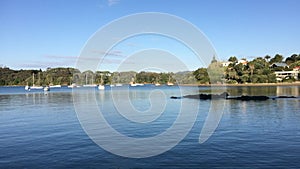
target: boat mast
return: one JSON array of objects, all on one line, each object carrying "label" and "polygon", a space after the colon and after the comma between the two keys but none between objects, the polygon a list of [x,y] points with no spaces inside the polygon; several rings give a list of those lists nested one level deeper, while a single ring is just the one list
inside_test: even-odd
[{"label": "boat mast", "polygon": [[40,86],[40,71],[38,74],[38,86]]},{"label": "boat mast", "polygon": [[100,85],[103,85],[103,73],[100,73]]},{"label": "boat mast", "polygon": [[85,74],[86,78],[85,81],[86,79],[86,86],[87,84],[87,74]]},{"label": "boat mast", "polygon": [[34,76],[34,72],[33,75],[33,81],[32,85],[35,86],[34,83],[34,79],[35,81]]}]

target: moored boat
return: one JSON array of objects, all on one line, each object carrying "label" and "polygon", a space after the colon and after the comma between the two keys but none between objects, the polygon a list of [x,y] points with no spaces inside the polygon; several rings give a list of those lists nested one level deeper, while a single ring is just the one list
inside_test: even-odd
[{"label": "moored boat", "polygon": [[42,89],[45,91],[50,91],[50,87],[48,86],[46,86]]}]

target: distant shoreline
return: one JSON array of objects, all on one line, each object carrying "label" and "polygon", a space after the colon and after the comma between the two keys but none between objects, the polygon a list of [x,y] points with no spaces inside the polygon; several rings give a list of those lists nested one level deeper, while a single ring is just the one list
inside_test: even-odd
[{"label": "distant shoreline", "polygon": [[216,87],[220,87],[224,86],[233,87],[239,87],[239,86],[244,87],[248,87],[255,86],[253,87],[273,86],[300,86],[300,82],[296,82],[292,83],[255,83],[239,84],[181,84],[178,86],[192,86],[207,87],[211,87],[209,86]]},{"label": "distant shoreline", "polygon": [[[220,87],[224,86],[233,87],[240,87],[238,86],[245,87],[250,87],[252,86],[257,87],[262,86],[260,87],[267,86],[300,86],[300,81],[296,82],[290,83],[255,83],[239,84],[180,84],[177,86],[192,86],[197,87],[195,86],[204,87]],[[5,86],[0,86],[1,87],[26,87],[23,85],[3,85]],[[67,85],[61,85],[64,86],[69,86]],[[122,84],[125,85],[127,84]]]}]

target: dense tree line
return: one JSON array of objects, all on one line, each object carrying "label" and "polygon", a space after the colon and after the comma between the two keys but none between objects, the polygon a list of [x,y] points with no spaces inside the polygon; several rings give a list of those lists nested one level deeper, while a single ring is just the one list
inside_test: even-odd
[{"label": "dense tree line", "polygon": [[195,84],[196,82],[192,73],[192,72],[167,73],[145,72],[143,71],[138,73],[133,71],[123,72],[119,72],[99,71],[93,72],[89,70],[88,71],[80,72],[79,70],[72,68],[49,68],[45,71],[39,70],[14,70],[7,68],[0,68],[0,85],[27,85],[32,86],[33,84],[38,86],[57,85],[69,85],[75,83],[79,85],[92,84],[115,84],[119,83],[124,84],[129,84],[130,82],[141,83],[147,83],[154,84],[156,83],[165,84],[168,82],[186,84]]},{"label": "dense tree line", "polygon": [[74,72],[78,72],[79,71],[73,68],[56,68],[50,69],[50,68],[45,71],[39,70],[13,70],[6,67],[3,68],[0,68],[0,85],[32,85],[34,84],[39,86],[40,85],[55,85],[60,84],[65,85],[69,84],[72,80],[73,74]]},{"label": "dense tree line", "polygon": [[[147,72],[143,71],[138,73],[133,71],[123,72],[95,71],[97,72],[88,71],[80,72],[79,70],[72,68],[49,68],[45,71],[39,70],[13,70],[6,67],[2,68],[0,66],[0,85],[40,85],[44,86],[49,85],[68,85],[75,83],[80,85],[87,84],[117,84],[115,83],[127,84],[131,82],[142,83],[149,83],[154,84],[156,83],[165,84],[169,82],[180,84],[191,84],[232,83],[271,83],[276,82],[274,71],[287,70],[291,70],[295,67],[300,66],[300,55],[294,54],[285,59],[282,55],[277,54],[273,57],[267,55],[264,57],[258,57],[245,64],[239,63],[237,58],[233,56],[229,58],[230,64],[227,66],[223,66],[222,63],[213,58],[210,65],[206,68],[200,68],[194,71],[190,71],[173,73],[167,73]],[[275,63],[285,63],[289,66],[271,66]],[[286,81],[292,81],[296,80],[291,77]]]}]

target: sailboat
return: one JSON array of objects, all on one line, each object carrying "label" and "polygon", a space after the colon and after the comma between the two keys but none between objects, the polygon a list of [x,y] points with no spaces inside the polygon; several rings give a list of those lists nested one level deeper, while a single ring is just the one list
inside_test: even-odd
[{"label": "sailboat", "polygon": [[139,86],[144,86],[144,84],[142,83],[137,83],[135,82],[135,78],[132,78],[132,81],[130,82],[130,86],[134,87]]},{"label": "sailboat", "polygon": [[103,74],[100,74],[101,80],[101,81],[98,87],[99,90],[105,90],[105,86],[103,84],[103,77],[102,79]]},{"label": "sailboat", "polygon": [[103,85],[99,85],[98,88],[100,90],[105,90],[105,86]]},{"label": "sailboat", "polygon": [[169,86],[173,86],[175,84],[171,82],[167,82],[168,87]]},{"label": "sailboat", "polygon": [[30,90],[30,86],[28,85],[28,81],[26,87],[25,85],[25,90]]},{"label": "sailboat", "polygon": [[171,78],[169,75],[169,79],[167,83],[167,86],[173,86],[175,84],[173,83],[171,81],[170,82]]},{"label": "sailboat", "polygon": [[161,84],[160,85],[159,80],[160,79],[156,78],[156,83],[153,85],[158,86],[162,85]]},{"label": "sailboat", "polygon": [[121,87],[122,85],[120,82],[120,72],[118,75],[117,82],[119,82],[114,85],[117,87]]},{"label": "sailboat", "polygon": [[86,77],[86,84],[82,86],[85,87],[97,87],[97,85],[95,84],[93,84],[93,75],[92,78],[92,84],[87,84],[88,79],[87,81],[87,74]]},{"label": "sailboat", "polygon": [[[36,90],[40,89],[43,89],[43,86],[36,86],[34,82],[35,81],[35,77],[33,72],[33,86],[29,87],[30,90],[38,89]],[[41,79],[37,80],[40,81],[40,80]],[[39,76],[39,78],[40,78],[40,77]]]},{"label": "sailboat", "polygon": [[42,89],[45,91],[50,91],[50,86],[46,86]]},{"label": "sailboat", "polygon": [[70,78],[70,83],[68,84],[71,84],[66,87],[71,88],[73,88],[82,87],[76,84],[77,83],[72,83],[72,78]]}]

